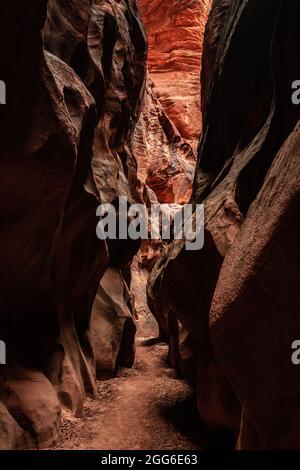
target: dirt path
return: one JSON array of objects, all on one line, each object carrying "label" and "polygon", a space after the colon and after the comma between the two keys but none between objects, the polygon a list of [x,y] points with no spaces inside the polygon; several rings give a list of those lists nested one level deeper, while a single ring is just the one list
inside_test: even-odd
[{"label": "dirt path", "polygon": [[63,412],[62,443],[58,448],[63,449],[137,450],[194,450],[204,448],[203,444],[206,439],[201,430],[201,426],[198,419],[193,392],[187,383],[176,378],[174,371],[168,368],[166,364],[167,346],[159,343],[153,344],[139,339],[137,343],[136,360],[134,369],[122,369],[114,379],[98,382],[98,401],[87,400],[83,419],[76,419],[68,412]]}]

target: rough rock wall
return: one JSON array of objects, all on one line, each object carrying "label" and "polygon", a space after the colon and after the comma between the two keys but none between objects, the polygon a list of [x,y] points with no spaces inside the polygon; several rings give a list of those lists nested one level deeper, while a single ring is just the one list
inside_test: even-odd
[{"label": "rough rock wall", "polygon": [[150,189],[156,196],[159,203],[175,203],[182,204],[187,203],[190,198],[192,190],[192,184],[194,176],[194,158],[192,150],[188,143],[179,134],[173,123],[168,117],[163,107],[153,91],[153,83],[148,79],[141,115],[134,133],[133,147],[134,153],[137,163],[137,169],[139,181],[141,183],[140,192],[143,199],[145,198],[144,192]]},{"label": "rough rock wall", "polygon": [[[0,28],[0,73],[7,86],[7,105],[0,107],[1,119],[0,161],[2,178],[1,191],[1,266],[0,335],[7,345],[7,365],[0,368],[0,448],[48,447],[58,440],[60,423],[60,406],[67,406],[79,417],[86,394],[93,396],[95,388],[95,343],[89,328],[92,309],[101,278],[108,264],[124,287],[123,292],[124,309],[128,312],[126,288],[121,271],[139,247],[135,245],[107,245],[96,238],[96,209],[100,201],[112,201],[121,194],[131,195],[136,172],[129,147],[130,137],[139,114],[145,76],[145,41],[134,1],[125,2],[103,1],[94,2],[92,10],[90,1],[33,1],[16,8],[12,5],[1,3]],[[130,359],[133,343],[132,338],[129,345],[119,342],[119,354]],[[41,31],[45,23],[45,44],[48,52],[44,51]],[[116,332],[122,337],[119,324]],[[131,316],[131,331],[135,327]]]},{"label": "rough rock wall", "polygon": [[[239,437],[237,446],[243,449],[266,448],[294,448],[299,446],[299,420],[297,400],[299,389],[296,372],[291,362],[291,345],[298,327],[299,296],[296,288],[299,264],[296,246],[299,229],[295,216],[300,204],[298,183],[299,151],[299,108],[291,103],[291,84],[300,73],[295,44],[299,42],[297,23],[299,2],[214,0],[206,32],[203,62],[203,128],[193,192],[193,201],[205,203],[205,246],[200,252],[186,252],[182,243],[176,241],[163,253],[152,273],[149,285],[149,297],[166,303],[165,298],[196,342],[199,411],[205,423],[225,438],[227,429]],[[238,411],[242,407],[242,420]]]},{"label": "rough rock wall", "polygon": [[196,152],[201,128],[200,95],[200,82],[199,73],[201,66],[201,60],[203,44],[203,37],[211,0],[138,0],[148,36],[149,46],[149,54],[148,65],[151,78],[153,80],[155,93],[162,104],[169,118],[174,124],[182,138],[188,141]]}]

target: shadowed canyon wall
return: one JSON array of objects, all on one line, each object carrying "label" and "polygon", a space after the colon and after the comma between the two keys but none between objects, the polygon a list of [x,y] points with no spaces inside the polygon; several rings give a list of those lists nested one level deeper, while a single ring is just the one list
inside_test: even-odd
[{"label": "shadowed canyon wall", "polygon": [[[7,345],[7,365],[1,368],[1,448],[23,447],[39,445],[46,446],[58,439],[60,416],[59,398],[67,404],[79,415],[85,395],[94,393],[94,380],[91,368],[92,358],[85,336],[85,329],[100,278],[105,269],[107,252],[105,244],[97,241],[94,235],[95,230],[97,199],[83,188],[91,163],[94,126],[96,122],[96,110],[94,101],[73,70],[54,56],[44,53],[41,30],[46,19],[46,2],[33,1],[14,11],[13,5],[1,4],[1,74],[7,85],[8,94],[7,105],[1,108],[1,149],[2,200],[1,213],[4,228],[1,232],[1,290],[0,322],[1,336]],[[17,121],[20,126],[19,133],[13,132]]]},{"label": "shadowed canyon wall", "polygon": [[[94,396],[96,372],[115,368],[117,363],[129,365],[133,362],[135,325],[129,307],[130,301],[123,271],[140,246],[135,242],[108,244],[96,238],[96,209],[100,201],[113,202],[122,194],[132,202],[136,176],[136,168],[130,148],[131,136],[138,118],[143,97],[146,60],[146,43],[135,2],[50,0],[41,2],[31,1],[16,11],[6,3],[1,5],[1,76],[8,86],[7,106],[1,108],[1,144],[2,203],[1,214],[5,229],[1,231],[1,279],[0,332],[7,345],[7,365],[2,367],[0,383],[1,409],[0,448],[46,447],[58,441],[61,405],[70,408],[76,416],[80,416],[86,394]],[[107,289],[107,278],[115,278],[115,290]],[[20,126],[18,134],[13,134],[16,121]],[[102,306],[102,320],[98,314],[99,301]],[[42,31],[43,27],[45,44],[43,49]],[[103,364],[103,351],[108,350]]]},{"label": "shadowed canyon wall", "polygon": [[[292,83],[300,74],[295,44],[299,43],[298,19],[299,2],[214,0],[206,29],[202,73],[202,96],[203,128],[193,189],[193,201],[205,205],[205,244],[203,250],[195,253],[186,251],[182,242],[173,242],[163,253],[152,272],[148,288],[150,302],[159,304],[164,318],[177,316],[194,341],[192,352],[196,357],[199,413],[205,423],[224,440],[230,431],[237,441],[237,447],[242,449],[295,448],[299,446],[299,383],[297,370],[291,361],[291,345],[298,330],[300,301],[297,285],[299,277],[299,251],[296,244],[300,234],[299,219],[296,215],[300,208],[299,175],[299,108],[292,103]],[[181,356],[181,343],[171,329],[170,349]]]},{"label": "shadowed canyon wall", "polygon": [[[135,2],[117,2],[113,1],[73,2],[54,1],[50,0],[48,6],[48,17],[45,29],[45,46],[74,68],[94,97],[97,106],[98,120],[95,132],[93,149],[92,170],[93,177],[88,180],[86,187],[103,203],[110,203],[118,206],[119,197],[126,196],[130,204],[139,197],[136,188],[138,184],[137,164],[132,151],[133,132],[140,113],[144,93],[146,69],[146,39],[138,16]],[[91,321],[91,335],[95,351],[97,378],[113,376],[117,366],[122,364],[132,365],[134,357],[134,344],[135,324],[129,307],[132,302],[129,292],[130,276],[127,280],[124,271],[129,272],[127,265],[139,247],[139,242],[124,241],[109,243],[109,267],[100,284],[94,306]],[[107,284],[115,283],[110,289]]]}]

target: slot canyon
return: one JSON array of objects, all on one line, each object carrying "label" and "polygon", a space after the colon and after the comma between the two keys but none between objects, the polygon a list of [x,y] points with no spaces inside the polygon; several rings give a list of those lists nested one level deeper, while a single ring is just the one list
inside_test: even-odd
[{"label": "slot canyon", "polygon": [[[6,364],[0,364],[0,449],[233,450],[300,449],[299,369],[291,362],[291,345],[300,335],[300,122],[300,107],[292,103],[292,83],[300,77],[300,62],[298,58],[300,3],[296,0],[30,0],[17,4],[0,0],[0,79],[6,86],[6,101],[0,108],[1,227],[0,234],[0,342],[6,346]],[[129,204],[141,203],[147,212],[154,203],[178,212],[184,204],[204,204],[204,247],[199,251],[187,251],[184,240],[98,239],[96,210],[101,203],[117,207],[120,197],[126,197]]]}]

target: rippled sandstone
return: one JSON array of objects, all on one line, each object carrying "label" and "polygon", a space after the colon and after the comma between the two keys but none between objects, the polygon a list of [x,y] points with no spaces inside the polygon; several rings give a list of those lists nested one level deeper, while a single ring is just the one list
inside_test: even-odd
[{"label": "rippled sandstone", "polygon": [[212,0],[169,0],[165,1],[157,0],[138,0],[143,20],[147,31],[149,46],[149,52],[148,65],[151,78],[153,80],[155,93],[164,107],[169,119],[173,122],[182,138],[187,139],[196,153],[196,150],[201,129],[200,82],[200,74],[204,32],[210,6]]}]

